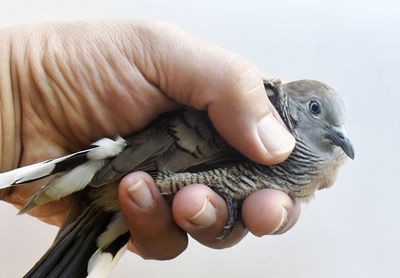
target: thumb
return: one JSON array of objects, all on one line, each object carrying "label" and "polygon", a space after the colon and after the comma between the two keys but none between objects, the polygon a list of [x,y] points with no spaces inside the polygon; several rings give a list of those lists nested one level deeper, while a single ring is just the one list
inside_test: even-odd
[{"label": "thumb", "polygon": [[263,83],[263,75],[256,66],[246,59],[228,51],[194,37],[174,26],[166,23],[154,23],[149,26],[144,24],[142,30],[145,44],[144,49],[151,49],[144,56],[152,57],[135,60],[137,64],[148,80],[157,85],[171,98],[180,103],[188,105],[200,110],[207,110],[211,120],[216,128],[226,141],[253,161],[264,164],[274,164],[285,160],[294,147],[295,141],[293,137],[287,130],[279,116],[267,97]]}]

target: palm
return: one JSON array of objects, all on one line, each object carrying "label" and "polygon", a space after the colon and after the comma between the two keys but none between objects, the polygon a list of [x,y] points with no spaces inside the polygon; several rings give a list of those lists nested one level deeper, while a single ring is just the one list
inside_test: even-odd
[{"label": "palm", "polygon": [[[111,49],[115,49],[115,44],[104,37],[103,53],[96,52],[94,44],[80,40],[79,43],[85,44],[87,48],[77,46],[73,55],[63,56],[56,47],[45,49],[46,57],[58,57],[59,63],[55,64],[44,59],[43,64],[37,66],[38,71],[30,71],[31,76],[23,76],[20,80],[26,80],[28,84],[22,84],[19,94],[21,101],[21,137],[22,151],[20,162],[18,166],[22,166],[67,154],[84,148],[97,139],[105,136],[112,137],[117,134],[126,135],[141,128],[163,111],[170,110],[177,105],[144,79],[139,77],[143,75],[121,52],[113,51],[111,56]],[[32,214],[49,223],[60,225],[71,203],[71,198],[54,202],[34,210]],[[45,181],[41,180],[26,186],[15,188],[5,200],[19,207],[23,206],[29,198]],[[86,63],[93,63],[98,71],[87,72],[88,64],[80,63],[86,56],[92,59]],[[40,86],[29,86],[32,79],[38,82]],[[109,59],[114,59],[114,68],[107,63]],[[41,87],[44,83],[46,88]]]}]

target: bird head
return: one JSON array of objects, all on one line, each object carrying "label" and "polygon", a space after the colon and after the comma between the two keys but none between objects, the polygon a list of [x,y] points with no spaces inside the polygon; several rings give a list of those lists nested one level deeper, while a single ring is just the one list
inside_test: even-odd
[{"label": "bird head", "polygon": [[283,84],[278,81],[270,81],[266,80],[264,83],[267,93],[271,101],[281,116],[288,128],[295,137],[297,142],[294,152],[302,153],[302,156],[307,155],[307,163],[321,166],[309,169],[319,169],[313,174],[313,178],[304,186],[299,187],[296,196],[301,197],[312,196],[315,190],[330,187],[336,179],[339,167],[343,164],[347,156],[354,160],[354,150],[352,145],[346,134],[344,126],[344,104],[338,93],[328,86],[318,81],[310,80],[301,80]]},{"label": "bird head", "polygon": [[333,156],[338,159],[343,153],[354,160],[354,149],[350,141],[347,136],[344,126],[345,117],[344,104],[338,93],[328,86],[318,81],[310,80],[299,80],[282,85],[282,90],[288,97],[291,116],[295,119],[297,132],[312,150],[317,153],[321,153]]}]

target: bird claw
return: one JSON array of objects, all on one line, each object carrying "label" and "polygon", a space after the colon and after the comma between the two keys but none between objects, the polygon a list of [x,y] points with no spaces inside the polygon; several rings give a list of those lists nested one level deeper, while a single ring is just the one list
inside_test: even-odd
[{"label": "bird claw", "polygon": [[225,199],[227,205],[229,216],[228,223],[224,227],[224,229],[221,235],[216,238],[218,240],[222,240],[228,237],[232,232],[238,219],[239,219],[240,215],[241,204],[236,200],[233,199],[230,195],[223,193],[219,193],[221,197]]},{"label": "bird claw", "polygon": [[226,238],[232,233],[233,229],[236,226],[233,224],[227,224],[229,225],[225,225],[224,228],[223,233],[219,236],[215,238],[218,240],[222,240]]}]

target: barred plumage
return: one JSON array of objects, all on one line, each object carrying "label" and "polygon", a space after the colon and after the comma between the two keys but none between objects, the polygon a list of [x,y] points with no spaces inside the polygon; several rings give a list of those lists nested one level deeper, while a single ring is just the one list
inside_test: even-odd
[{"label": "barred plumage", "polygon": [[[22,211],[24,212],[38,205],[64,197],[80,190],[80,201],[74,209],[81,213],[79,217],[67,220],[70,225],[60,232],[53,246],[26,277],[45,277],[55,272],[61,277],[84,277],[87,273],[87,263],[94,274],[98,272],[98,264],[107,259],[109,270],[121,253],[120,249],[127,242],[129,235],[121,215],[117,194],[117,186],[122,177],[132,171],[142,170],[148,172],[155,180],[163,194],[171,196],[188,184],[201,183],[209,186],[226,199],[231,217],[227,226],[231,229],[240,213],[240,202],[254,191],[263,188],[271,188],[285,191],[294,198],[306,199],[313,195],[316,189],[328,186],[333,182],[337,169],[344,160],[344,153],[353,159],[354,153],[351,143],[344,134],[342,104],[336,93],[332,89],[317,81],[301,80],[282,85],[278,82],[264,82],[268,96],[297,142],[294,150],[287,160],[280,164],[271,166],[262,165],[252,162],[228,145],[213,127],[206,113],[187,108],[164,115],[143,130],[126,138],[106,139],[100,140],[94,148],[60,158],[43,162],[0,174],[0,189],[19,185],[27,182],[58,173],[60,178],[55,178],[36,193]],[[85,238],[89,241],[87,247],[79,248],[76,243]],[[309,103],[321,105],[321,110],[310,111]],[[224,235],[230,234],[228,229]],[[321,114],[314,113],[322,110]],[[73,265],[67,263],[72,261]]]}]

